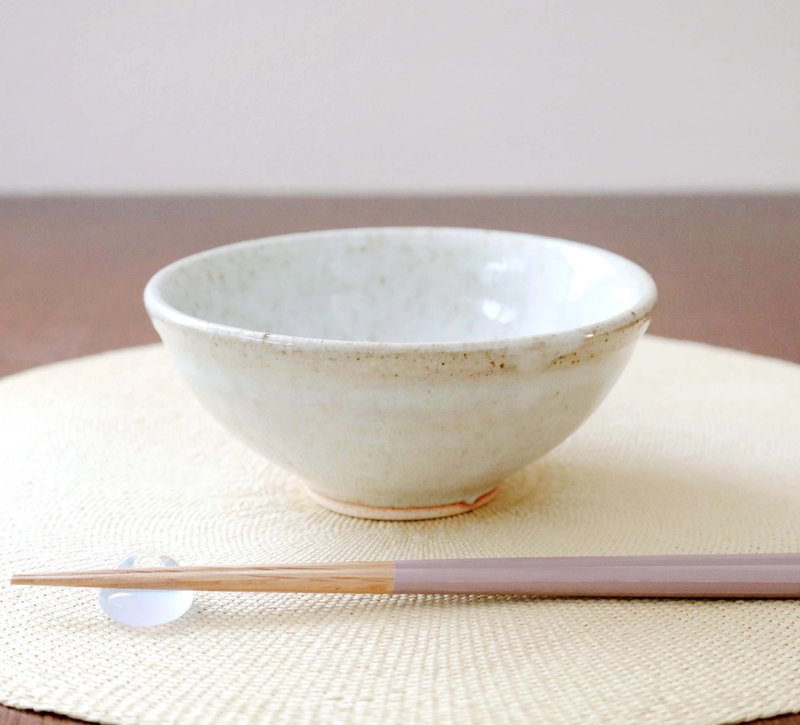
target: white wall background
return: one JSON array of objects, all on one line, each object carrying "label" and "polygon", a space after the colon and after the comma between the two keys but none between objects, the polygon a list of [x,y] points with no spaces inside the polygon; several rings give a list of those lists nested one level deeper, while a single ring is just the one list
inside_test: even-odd
[{"label": "white wall background", "polygon": [[800,190],[800,0],[0,0],[0,192],[269,191],[403,192],[407,191]]}]

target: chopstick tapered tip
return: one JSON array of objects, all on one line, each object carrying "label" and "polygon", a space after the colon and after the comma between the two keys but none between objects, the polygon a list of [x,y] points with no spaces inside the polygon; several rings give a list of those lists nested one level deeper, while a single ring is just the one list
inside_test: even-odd
[{"label": "chopstick tapered tip", "polygon": [[45,586],[62,585],[62,576],[45,573],[38,574],[36,573],[21,573],[12,575],[9,581],[11,585],[43,585]]},{"label": "chopstick tapered tip", "polygon": [[9,580],[11,585],[61,586],[74,587],[100,587],[104,585],[100,582],[94,583],[94,573],[67,572],[63,573],[25,573],[13,574]]}]

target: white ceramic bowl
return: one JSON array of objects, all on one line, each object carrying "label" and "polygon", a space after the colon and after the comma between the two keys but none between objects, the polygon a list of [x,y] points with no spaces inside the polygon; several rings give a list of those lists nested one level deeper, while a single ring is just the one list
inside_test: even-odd
[{"label": "white ceramic bowl", "polygon": [[653,280],[642,268],[615,254],[577,243],[517,233],[452,228],[378,228],[328,231],[274,237],[217,248],[177,261],[158,272],[145,287],[145,305],[175,364],[204,406],[228,429],[271,460],[301,477],[315,500],[337,512],[372,518],[405,519],[430,518],[469,510],[490,501],[501,479],[556,447],[594,411],[620,375],[645,328],[657,295]]}]

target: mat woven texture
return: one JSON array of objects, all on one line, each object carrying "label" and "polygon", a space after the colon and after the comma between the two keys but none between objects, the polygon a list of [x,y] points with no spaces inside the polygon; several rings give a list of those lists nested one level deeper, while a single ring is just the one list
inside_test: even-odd
[{"label": "mat woven texture", "polygon": [[[114,564],[132,550],[157,547],[186,564],[232,564],[399,558],[659,553],[800,551],[800,366],[696,344],[647,337],[611,397],[585,426],[557,450],[508,481],[495,501],[477,512],[447,519],[412,523],[371,522],[342,517],[317,507],[304,496],[298,481],[231,439],[204,413],[173,372],[161,346],[136,348],[41,368],[0,381],[0,571],[4,581],[12,571],[90,568]],[[0,601],[0,702],[112,723],[497,722],[719,723],[800,710],[800,607],[793,601],[529,600],[499,597],[288,595],[199,593],[188,616],[161,628],[139,631],[114,624],[101,613],[94,591],[3,586]]]}]

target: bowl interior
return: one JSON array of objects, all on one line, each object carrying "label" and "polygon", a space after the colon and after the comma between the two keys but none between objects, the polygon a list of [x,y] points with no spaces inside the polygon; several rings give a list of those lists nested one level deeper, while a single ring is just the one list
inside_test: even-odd
[{"label": "bowl interior", "polygon": [[162,303],[192,317],[232,327],[291,336],[337,340],[410,343],[486,341],[560,332],[596,324],[649,305],[654,297],[653,281],[644,270],[620,256],[586,245],[523,234],[477,230],[430,228],[396,228],[334,231],[270,238],[223,247],[183,259],[161,271],[151,282],[147,293]]}]

